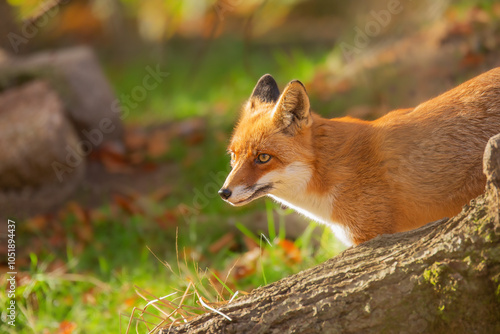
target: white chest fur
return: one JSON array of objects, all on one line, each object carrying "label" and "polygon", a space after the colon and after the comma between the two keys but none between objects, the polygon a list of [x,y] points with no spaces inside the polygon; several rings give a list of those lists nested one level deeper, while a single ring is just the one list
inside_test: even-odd
[{"label": "white chest fur", "polygon": [[307,186],[311,178],[312,174],[311,168],[305,164],[296,162],[286,167],[285,169],[279,172],[272,172],[265,175],[258,183],[272,181],[275,187],[268,196],[292,209],[317,222],[325,224],[330,227],[338,239],[348,246],[353,245],[348,236],[350,234],[341,225],[331,220],[335,197],[333,193],[326,195],[311,194],[306,192]]}]

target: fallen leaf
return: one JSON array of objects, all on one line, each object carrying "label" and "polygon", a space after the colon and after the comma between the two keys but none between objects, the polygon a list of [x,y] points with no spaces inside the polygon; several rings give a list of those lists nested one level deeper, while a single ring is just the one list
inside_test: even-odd
[{"label": "fallen leaf", "polygon": [[202,142],[205,138],[204,134],[202,133],[193,133],[188,136],[187,136],[185,140],[188,145],[193,146],[198,144]]},{"label": "fallen leaf", "polygon": [[47,216],[43,215],[38,215],[34,217],[27,220],[24,225],[27,231],[44,231],[48,224],[48,221]]},{"label": "fallen leaf", "polygon": [[65,320],[61,322],[59,326],[59,330],[58,333],[61,334],[71,334],[77,327],[78,326],[74,323]]},{"label": "fallen leaf", "polygon": [[204,131],[206,127],[206,120],[199,118],[196,118],[188,120],[179,123],[175,126],[176,136],[184,138],[184,141],[189,145],[195,145],[201,143],[205,139],[205,135]]},{"label": "fallen leaf", "polygon": [[141,163],[140,170],[146,172],[150,172],[154,171],[158,169],[158,164],[157,164],[153,162],[146,162],[142,164]]},{"label": "fallen leaf", "polygon": [[80,241],[87,243],[92,242],[94,234],[93,227],[91,223],[90,214],[89,210],[84,208],[77,202],[72,201],[67,204],[65,209],[62,213],[61,219],[69,214],[73,214],[76,219],[78,223],[73,225],[73,231]]},{"label": "fallen leaf", "polygon": [[244,266],[241,265],[237,266],[233,269],[232,274],[233,278],[237,281],[255,274],[256,270],[255,266]]},{"label": "fallen leaf", "polygon": [[302,262],[302,258],[300,250],[292,241],[286,239],[278,241],[278,245],[285,251],[286,256],[294,263],[298,263]]},{"label": "fallen leaf", "polygon": [[234,267],[232,276],[237,280],[253,275],[256,272],[257,262],[261,255],[261,251],[260,248],[255,248],[243,254],[238,260],[238,263]]},{"label": "fallen leaf", "polygon": [[163,215],[159,216],[154,219],[159,226],[163,229],[165,230],[170,229],[173,227],[177,226],[177,216],[171,211],[166,211]]},{"label": "fallen leaf", "polygon": [[129,307],[131,307],[135,306],[138,300],[139,299],[135,297],[131,297],[124,300],[125,304]]},{"label": "fallen leaf", "polygon": [[135,151],[140,150],[146,147],[147,141],[147,136],[144,132],[139,129],[133,128],[127,128],[125,132],[124,138],[125,146],[131,151]]},{"label": "fallen leaf", "polygon": [[157,189],[149,195],[149,198],[154,201],[156,202],[160,201],[166,197],[171,194],[172,190],[170,186],[161,186],[161,187]]},{"label": "fallen leaf", "polygon": [[113,197],[114,202],[124,211],[131,215],[141,214],[142,212],[133,202],[131,198],[123,196],[124,195],[114,194]]},{"label": "fallen leaf", "polygon": [[221,250],[225,248],[226,248],[230,249],[236,245],[234,233],[230,232],[228,232],[220,238],[215,242],[209,246],[208,250],[213,254],[217,253]]},{"label": "fallen leaf", "polygon": [[66,235],[62,233],[56,233],[50,237],[49,240],[49,244],[54,247],[58,248],[62,247],[66,245],[67,241]]},{"label": "fallen leaf", "polygon": [[141,164],[146,160],[146,156],[145,152],[141,151],[137,151],[135,152],[129,153],[128,158],[131,164],[137,165]]},{"label": "fallen leaf", "polygon": [[89,222],[89,213],[78,203],[74,201],[70,201],[66,206],[67,211],[68,213],[72,213],[74,215],[78,222]]},{"label": "fallen leaf", "polygon": [[106,220],[108,217],[108,215],[97,209],[93,209],[89,210],[89,220],[93,222]]},{"label": "fallen leaf", "polygon": [[98,151],[98,155],[102,164],[103,164],[107,171],[111,173],[121,173],[128,174],[133,172],[133,168],[125,155],[117,150],[110,146],[104,146]]},{"label": "fallen leaf", "polygon": [[251,251],[255,249],[260,249],[259,244],[257,243],[251,238],[247,236],[244,236],[243,241],[246,247],[249,251]]},{"label": "fallen leaf", "polygon": [[147,144],[147,152],[150,157],[154,158],[158,158],[167,153],[170,148],[169,141],[169,134],[165,131],[161,131],[157,130],[149,138]]}]

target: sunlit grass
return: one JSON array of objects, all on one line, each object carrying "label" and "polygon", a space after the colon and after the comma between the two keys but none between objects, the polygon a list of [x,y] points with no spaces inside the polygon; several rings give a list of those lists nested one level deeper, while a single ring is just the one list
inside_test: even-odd
[{"label": "sunlit grass", "polygon": [[[111,78],[118,97],[123,102],[123,95],[130,95],[135,87],[142,85],[143,79],[148,73],[146,67],[156,68],[158,66],[170,75],[154,89],[148,91],[145,99],[139,103],[124,103],[127,110],[127,120],[142,123],[149,123],[159,120],[163,121],[181,119],[198,116],[204,116],[218,121],[222,117],[228,122],[233,122],[244,100],[248,98],[254,85],[262,74],[270,73],[278,80],[281,90],[289,80],[298,79],[307,82],[313,78],[316,68],[325,62],[328,48],[305,52],[299,47],[275,48],[272,53],[265,47],[253,47],[251,57],[247,54],[242,41],[224,40],[216,40],[204,57],[199,59],[199,48],[175,43],[165,51],[163,58],[147,58],[124,64],[109,63],[106,68],[107,74]],[[195,61],[202,62],[198,67],[194,67]],[[137,104],[141,107],[130,107]]]},{"label": "sunlit grass", "polygon": [[[1,333],[141,333],[157,329],[162,326],[178,325],[198,314],[211,311],[255,289],[318,264],[338,254],[344,248],[325,227],[311,223],[296,240],[287,240],[284,220],[291,210],[282,210],[270,201],[261,200],[239,209],[231,207],[218,198],[217,191],[228,169],[229,158],[225,152],[228,139],[240,108],[261,75],[271,73],[277,80],[281,90],[289,80],[298,79],[307,84],[320,81],[309,91],[312,109],[325,116],[341,115],[352,106],[408,107],[405,87],[416,85],[412,77],[396,81],[383,78],[398,76],[393,62],[364,73],[360,82],[348,82],[345,90],[328,87],[320,80],[323,68],[328,68],[330,74],[345,71],[346,66],[339,48],[331,45],[320,45],[313,48],[302,45],[260,45],[256,43],[249,48],[244,41],[221,37],[210,43],[206,54],[200,55],[207,41],[171,40],[164,46],[157,45],[156,56],[150,54],[149,49],[138,52],[139,57],[123,55],[123,60],[107,59],[104,51],[100,56],[106,73],[118,97],[124,105],[123,121],[129,125],[153,125],[202,116],[207,126],[204,139],[196,145],[188,145],[179,138],[172,140],[168,152],[154,159],[154,164],[170,163],[180,166],[181,173],[163,181],[171,188],[171,194],[159,201],[145,196],[125,199],[121,206],[114,201],[95,209],[78,209],[78,205],[69,205],[60,213],[41,221],[31,220],[20,222],[16,242],[19,246],[16,291],[17,318],[15,329],[5,323],[5,310],[9,300],[5,293],[0,294],[2,309]],[[156,67],[169,74],[141,99],[129,101],[134,90],[143,86],[143,79]],[[485,0],[461,1],[454,5],[459,21],[468,15],[471,8],[478,4],[490,14],[495,10],[494,2]],[[267,212],[267,229],[259,232],[242,223],[248,217],[253,218],[257,212]],[[27,6],[22,12],[26,15],[38,1],[25,2]],[[127,201],[143,211],[126,210]],[[6,275],[0,278],[1,287],[7,286]],[[463,75],[453,69],[455,76]],[[24,1],[9,1],[20,4]]]},{"label": "sunlit grass", "polygon": [[[129,318],[128,329],[133,325],[146,328],[148,332],[179,325],[190,320],[197,315],[209,312],[216,312],[225,317],[229,317],[216,309],[250,292],[255,288],[266,285],[320,263],[336,255],[345,248],[333,235],[328,228],[311,223],[296,241],[286,240],[285,226],[283,218],[291,211],[278,209],[268,200],[266,205],[268,224],[268,231],[256,234],[241,224],[237,224],[240,239],[244,239],[245,251],[233,252],[229,247],[221,249],[216,257],[204,258],[201,254],[210,254],[210,249],[202,249],[199,255],[195,250],[178,249],[176,260],[164,261],[157,257],[158,261],[163,263],[166,269],[175,279],[169,284],[175,284],[166,289],[162,298],[150,293],[147,287],[137,287],[137,293],[148,303],[133,310]],[[164,316],[163,317],[146,311],[151,305]],[[275,225],[273,211],[279,211],[280,222]]]},{"label": "sunlit grass", "polygon": [[[176,163],[183,172],[164,181],[172,188],[172,193],[158,202],[147,196],[116,199],[96,209],[83,208],[72,202],[58,214],[21,223],[17,243],[27,245],[36,240],[24,268],[20,264],[16,297],[18,312],[15,329],[2,322],[0,332],[13,333],[94,333],[135,331],[136,325],[141,333],[172,321],[177,325],[192,315],[213,311],[205,306],[216,308],[231,299],[239,291],[237,296],[324,261],[338,252],[337,244],[329,231],[314,233],[315,225],[309,226],[298,240],[286,240],[285,235],[284,217],[290,211],[283,211],[270,202],[258,201],[238,210],[222,202],[216,192],[228,171],[227,141],[241,105],[249,95],[258,77],[265,73],[272,73],[282,86],[291,79],[297,78],[307,81],[313,77],[316,66],[324,61],[324,51],[307,54],[302,51],[281,49],[272,54],[264,48],[255,50],[246,62],[242,44],[221,41],[215,44],[196,75],[191,75],[191,54],[180,46],[169,53],[161,67],[170,74],[157,88],[149,91],[146,98],[135,106],[130,105],[124,123],[151,124],[200,116],[205,118],[207,126],[205,137],[198,145],[188,145],[180,139],[173,140],[167,153],[156,159],[155,163]],[[142,59],[129,62],[123,65],[109,64],[105,67],[119,98],[132,92],[135,86],[142,84],[146,66],[155,67],[155,60]],[[239,222],[259,211],[268,211],[268,230],[259,232],[246,229]],[[235,243],[211,253],[211,246],[227,233],[230,220],[237,223],[233,231]],[[273,222],[273,210],[279,210],[280,221]],[[9,300],[1,293],[0,304],[6,306]],[[175,292],[171,297],[147,304]],[[197,193],[202,195],[204,200],[196,200]]]},{"label": "sunlit grass", "polygon": [[[268,212],[268,231],[253,232],[239,224],[232,232],[236,243],[218,249],[216,253],[211,253],[211,246],[226,233],[222,225],[225,219],[225,213],[196,216],[205,223],[199,223],[190,216],[183,222],[179,221],[180,227],[176,238],[172,231],[160,230],[154,226],[154,215],[146,214],[140,218],[112,208],[104,208],[90,214],[95,218],[93,242],[89,244],[70,236],[76,218],[70,215],[60,222],[63,226],[62,233],[72,240],[66,248],[30,255],[30,267],[20,273],[16,294],[19,313],[14,330],[3,323],[0,327],[0,331],[8,333],[21,333],[56,332],[69,327],[74,328],[74,333],[99,332],[124,332],[130,322],[139,328],[139,334],[160,324],[167,324],[173,321],[178,325],[191,316],[212,311],[200,304],[200,297],[209,306],[215,308],[228,301],[239,291],[238,296],[321,262],[335,255],[340,250],[339,245],[328,229],[321,232],[313,232],[317,227],[314,223],[307,227],[302,236],[295,241],[285,239],[285,227],[282,221],[289,211],[283,211],[267,200],[264,210]],[[154,303],[168,308],[162,311],[148,302],[170,294],[177,292],[161,303]],[[3,293],[0,298],[1,305],[7,305],[8,299]],[[280,221],[274,222],[272,218],[275,210],[279,212]],[[147,305],[146,312],[142,317],[138,315]],[[5,285],[5,277],[0,284]],[[176,310],[178,305],[183,311]],[[218,223],[218,228],[211,227]]]}]

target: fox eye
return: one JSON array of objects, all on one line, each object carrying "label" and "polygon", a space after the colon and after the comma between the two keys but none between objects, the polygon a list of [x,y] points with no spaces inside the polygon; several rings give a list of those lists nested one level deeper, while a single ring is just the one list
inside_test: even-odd
[{"label": "fox eye", "polygon": [[236,154],[233,152],[231,152],[230,155],[230,160],[231,158],[230,162],[231,164],[235,164],[234,163],[236,159]]},{"label": "fox eye", "polygon": [[259,154],[257,157],[257,158],[256,162],[259,163],[267,163],[271,158],[272,157],[268,154],[262,153],[264,154]]}]

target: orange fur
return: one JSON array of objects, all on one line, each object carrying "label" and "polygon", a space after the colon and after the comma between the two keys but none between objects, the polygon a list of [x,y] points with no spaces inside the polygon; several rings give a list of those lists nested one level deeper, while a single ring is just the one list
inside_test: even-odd
[{"label": "orange fur", "polygon": [[[268,195],[313,219],[341,229],[345,243],[359,244],[380,234],[400,232],[416,228],[434,220],[457,214],[463,205],[483,192],[486,180],[482,172],[482,157],[488,138],[500,132],[500,67],[476,77],[451,90],[412,109],[396,110],[374,121],[364,121],[348,117],[327,120],[309,111],[309,99],[301,82],[292,81],[280,96],[274,81],[269,75],[262,77],[244,109],[228,149],[234,154],[233,169],[223,187],[230,195],[226,200],[234,205],[242,205],[264,195]],[[259,163],[256,159],[262,153],[272,156],[268,163]]]}]

